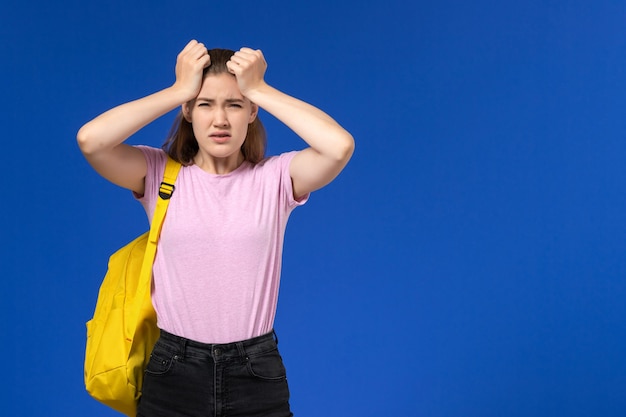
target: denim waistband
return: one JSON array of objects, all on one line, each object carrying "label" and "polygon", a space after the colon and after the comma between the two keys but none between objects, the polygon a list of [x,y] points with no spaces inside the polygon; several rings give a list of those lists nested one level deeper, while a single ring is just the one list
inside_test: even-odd
[{"label": "denim waistband", "polygon": [[216,362],[240,357],[244,357],[243,358],[262,354],[277,348],[278,339],[274,331],[257,337],[241,341],[223,344],[210,344],[199,342],[181,337],[161,330],[160,335],[159,344],[184,357],[211,358]]}]

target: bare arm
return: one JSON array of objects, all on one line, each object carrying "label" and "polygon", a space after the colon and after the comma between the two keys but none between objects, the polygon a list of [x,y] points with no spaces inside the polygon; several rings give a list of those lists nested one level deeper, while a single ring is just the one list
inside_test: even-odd
[{"label": "bare arm", "polygon": [[148,96],[116,107],[100,115],[83,126],[77,134],[77,141],[82,152],[88,161],[99,174],[113,183],[143,195],[147,168],[143,154],[137,149],[123,143],[126,139],[151,122],[196,96],[202,83],[202,70],[211,63],[207,51],[203,44],[191,40],[178,56],[176,67],[176,82],[171,86]]},{"label": "bare arm", "polygon": [[327,114],[313,106],[279,91],[265,83],[264,78],[266,64],[261,51],[243,48],[233,56],[228,65],[229,69],[237,78],[238,84],[242,93],[253,102],[270,113],[290,128],[310,146],[299,152],[293,159],[290,166],[290,174],[293,182],[294,196],[297,198],[323,187],[332,181],[342,170],[350,159],[354,150],[354,139],[350,134]]}]

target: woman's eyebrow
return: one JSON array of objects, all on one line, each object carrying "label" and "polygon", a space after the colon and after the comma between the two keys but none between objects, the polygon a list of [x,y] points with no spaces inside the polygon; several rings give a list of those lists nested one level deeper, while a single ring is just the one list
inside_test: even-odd
[{"label": "woman's eyebrow", "polygon": [[[228,98],[230,99],[225,99],[224,102],[229,103],[243,103],[244,101],[243,99],[239,98]],[[209,102],[212,103],[216,101],[215,99],[203,97],[197,97],[196,100],[199,101]]]}]

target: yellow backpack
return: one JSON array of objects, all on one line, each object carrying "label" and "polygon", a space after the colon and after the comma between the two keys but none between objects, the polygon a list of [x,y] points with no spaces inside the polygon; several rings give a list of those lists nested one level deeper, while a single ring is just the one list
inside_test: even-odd
[{"label": "yellow backpack", "polygon": [[156,314],[152,306],[150,290],[151,286],[152,270],[158,239],[169,201],[175,189],[174,184],[181,165],[168,157],[150,230],[117,251],[109,258],[108,269],[100,288],[93,318],[87,322],[87,337],[84,370],[85,386],[90,395],[99,401],[124,414],[135,417],[137,402],[140,396],[145,367],[159,334],[156,322]]}]

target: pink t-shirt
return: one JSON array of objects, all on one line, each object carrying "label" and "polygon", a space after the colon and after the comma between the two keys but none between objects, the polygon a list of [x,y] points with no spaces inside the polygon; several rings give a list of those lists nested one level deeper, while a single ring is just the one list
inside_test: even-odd
[{"label": "pink t-shirt", "polygon": [[[233,172],[225,175],[212,175],[194,165],[181,168],[163,225],[153,270],[152,300],[156,311],[159,327],[167,332],[204,343],[227,343],[256,337],[272,330],[277,305],[284,234],[289,215],[294,208],[305,203],[309,196],[298,201],[294,200],[289,165],[296,151],[265,159],[257,165],[245,162]],[[151,222],[166,161],[166,154],[160,149],[138,146],[145,155],[148,167],[145,185],[145,195],[139,198]]]}]

